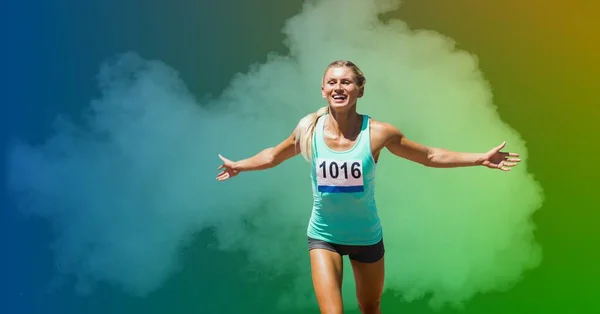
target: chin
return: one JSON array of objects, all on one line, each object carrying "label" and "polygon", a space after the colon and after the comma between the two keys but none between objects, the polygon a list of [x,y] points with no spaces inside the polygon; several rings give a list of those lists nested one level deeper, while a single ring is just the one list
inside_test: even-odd
[{"label": "chin", "polygon": [[345,111],[350,109],[351,107],[352,109],[352,104],[351,102],[347,100],[341,103],[339,103],[331,100],[327,102],[331,108],[337,111]]}]

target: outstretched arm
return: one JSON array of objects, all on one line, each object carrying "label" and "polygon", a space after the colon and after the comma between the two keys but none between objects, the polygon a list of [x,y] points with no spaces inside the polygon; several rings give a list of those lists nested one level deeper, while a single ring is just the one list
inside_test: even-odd
[{"label": "outstretched arm", "polygon": [[382,125],[386,140],[385,147],[392,153],[397,156],[419,163],[428,167],[445,168],[476,166],[482,165],[491,168],[508,171],[520,161],[517,154],[513,153],[499,152],[505,146],[505,142],[484,153],[474,153],[456,152],[441,148],[429,147],[415,142],[405,137],[404,134],[392,125],[383,123]]},{"label": "outstretched arm", "polygon": [[243,171],[251,171],[262,170],[274,167],[286,160],[293,157],[299,153],[299,147],[296,146],[294,132],[291,135],[276,146],[267,148],[261,151],[252,157],[234,162],[226,158],[219,154],[219,157],[224,163],[218,167],[218,170],[222,170],[217,176],[217,180],[222,181],[237,175],[238,174]]}]

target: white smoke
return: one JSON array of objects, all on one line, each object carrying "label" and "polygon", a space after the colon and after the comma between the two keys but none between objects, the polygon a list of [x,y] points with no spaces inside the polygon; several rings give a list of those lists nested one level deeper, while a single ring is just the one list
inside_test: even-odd
[{"label": "white smoke", "polygon": [[[472,55],[455,49],[452,40],[432,31],[412,31],[400,20],[381,22],[377,15],[396,8],[398,1],[330,0],[307,4],[300,13],[289,20],[284,29],[290,56],[271,56],[268,61],[234,78],[223,94],[207,103],[199,103],[182,82],[176,71],[160,61],[146,60],[131,52],[104,63],[98,77],[102,96],[89,104],[81,124],[58,118],[55,130],[42,146],[16,142],[9,151],[9,186],[24,212],[47,218],[55,228],[54,251],[60,273],[76,276],[81,291],[91,292],[96,282],[110,283],[140,297],[154,291],[182,267],[178,252],[192,241],[194,235],[208,227],[215,228],[221,250],[245,250],[250,266],[296,276],[293,293],[275,295],[283,306],[299,307],[314,302],[305,295],[311,291],[305,232],[312,202],[308,166],[298,157],[274,169],[243,174],[227,182],[215,182],[218,152],[233,160],[245,158],[288,137],[299,119],[324,104],[318,89],[325,65],[338,58],[355,61],[367,76],[366,94],[358,109],[376,119],[394,123],[411,138],[428,145],[463,151],[485,151],[507,139],[507,148],[528,156],[523,139],[498,117],[489,89]],[[387,270],[386,286],[410,301],[431,294],[432,305],[463,302],[478,293],[504,289],[519,281],[524,271],[540,263],[540,250],[532,237],[531,214],[541,206],[542,192],[523,164],[510,173],[481,169],[427,169],[384,153],[378,168],[377,197],[384,226]],[[344,295],[349,307],[356,306],[349,264],[345,266]]]}]

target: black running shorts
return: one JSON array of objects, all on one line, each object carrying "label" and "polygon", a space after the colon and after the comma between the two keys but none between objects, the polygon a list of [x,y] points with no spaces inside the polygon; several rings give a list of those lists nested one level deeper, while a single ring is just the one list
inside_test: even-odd
[{"label": "black running shorts", "polygon": [[379,261],[384,255],[385,251],[383,239],[377,243],[372,245],[345,245],[335,244],[320,240],[308,237],[308,243],[309,251],[315,249],[325,249],[339,254],[343,256],[348,255],[350,259],[365,263],[373,263]]}]

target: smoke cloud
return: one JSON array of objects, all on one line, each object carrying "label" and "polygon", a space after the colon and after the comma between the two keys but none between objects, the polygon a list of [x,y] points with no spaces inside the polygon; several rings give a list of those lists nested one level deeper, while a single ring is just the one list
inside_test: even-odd
[{"label": "smoke cloud", "polygon": [[[510,288],[520,280],[524,272],[540,264],[541,250],[533,237],[532,215],[544,201],[541,188],[527,171],[527,147],[517,132],[501,120],[492,101],[491,91],[472,54],[455,49],[453,40],[433,31],[409,29],[401,20],[379,21],[378,14],[397,8],[397,1],[329,1],[306,4],[301,13],[289,19],[284,28],[290,55],[271,55],[268,61],[234,77],[220,96],[201,103],[189,92],[176,70],[157,60],[149,60],[130,52],[107,61],[98,72],[98,84],[102,96],[90,102],[79,118],[58,117],[54,131],[41,146],[15,140],[8,153],[8,185],[23,213],[47,218],[54,228],[53,248],[59,273],[76,277],[79,292],[91,293],[96,283],[108,283],[139,297],[152,293],[183,268],[181,250],[192,244],[195,236],[203,230],[213,230],[220,251],[243,251],[247,260],[239,267],[290,276],[293,288],[288,292],[272,292],[283,307],[295,307],[313,304],[305,233],[312,203],[308,167],[300,156],[273,169],[243,174],[226,182],[215,182],[218,152],[233,160],[248,157],[288,136],[300,118],[325,104],[318,89],[325,65],[336,59],[350,59],[359,65],[367,77],[366,95],[358,105],[359,111],[398,126],[409,138],[428,145],[462,151],[486,151],[506,139],[510,151],[519,152],[525,161],[510,173],[479,168],[429,169],[384,153],[378,166],[377,199],[384,228],[387,270],[386,289],[409,301],[428,297],[432,306],[462,303],[477,294]],[[350,307],[355,306],[352,275],[347,261],[343,292]]]}]

